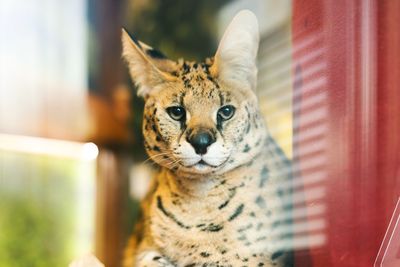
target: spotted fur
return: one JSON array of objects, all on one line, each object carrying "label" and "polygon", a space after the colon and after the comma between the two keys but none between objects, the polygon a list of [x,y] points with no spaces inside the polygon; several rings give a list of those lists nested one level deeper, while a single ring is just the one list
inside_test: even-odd
[{"label": "spotted fur", "polygon": [[[290,163],[268,132],[260,113],[254,92],[256,72],[255,61],[258,44],[257,22],[253,14],[248,11],[242,11],[236,16],[222,39],[215,57],[207,59],[203,62],[170,61],[150,47],[129,37],[127,33],[123,32],[124,57],[127,62],[133,79],[139,86],[138,94],[145,98],[143,129],[146,150],[151,158],[161,166],[151,189],[142,204],[143,218],[137,227],[126,251],[124,267],[140,266],[183,266],[187,267],[212,266],[284,266],[289,256],[283,249],[290,243],[290,202],[284,196],[290,193],[279,185],[290,180]],[[205,130],[216,140],[207,149],[207,154],[197,155],[188,139],[200,129]],[[184,120],[176,121],[167,113],[167,107],[181,106],[187,111]],[[227,105],[235,106],[235,113],[231,119],[223,121],[217,110]]]}]

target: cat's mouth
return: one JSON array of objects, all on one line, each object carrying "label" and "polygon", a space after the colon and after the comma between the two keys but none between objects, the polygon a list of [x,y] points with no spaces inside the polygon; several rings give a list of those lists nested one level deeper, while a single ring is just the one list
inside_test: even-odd
[{"label": "cat's mouth", "polygon": [[203,170],[201,169],[206,169],[207,167],[214,168],[219,167],[208,163],[202,159],[199,162],[191,166],[192,167],[196,169]]},{"label": "cat's mouth", "polygon": [[181,165],[188,171],[192,171],[198,173],[207,173],[215,171],[221,167],[226,163],[228,158],[222,162],[220,164],[216,165],[213,164],[208,162],[202,158],[200,160],[195,163],[188,165]]},{"label": "cat's mouth", "polygon": [[185,167],[192,168],[204,168],[208,167],[215,168],[219,166],[220,165],[214,165],[207,162],[203,159],[202,159],[197,162],[188,166]]},{"label": "cat's mouth", "polygon": [[207,165],[213,167],[216,167],[206,162],[202,159],[196,164],[194,165]]}]

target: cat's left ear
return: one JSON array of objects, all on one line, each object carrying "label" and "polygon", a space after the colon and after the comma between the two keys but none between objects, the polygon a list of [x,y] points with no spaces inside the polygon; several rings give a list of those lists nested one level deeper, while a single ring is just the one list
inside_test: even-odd
[{"label": "cat's left ear", "polygon": [[256,86],[257,76],[256,58],[259,44],[259,32],[257,18],[250,10],[242,10],[235,16],[225,32],[221,40],[214,58],[214,64],[212,65],[210,70],[212,75],[223,82],[254,90]]},{"label": "cat's left ear", "polygon": [[141,42],[135,39],[130,37],[128,33],[122,28],[122,43],[123,53],[122,55],[128,65],[130,74],[133,80],[138,86],[138,90],[137,94],[142,97],[146,98],[157,86],[167,82],[173,82],[177,78],[169,73],[174,69],[176,64],[163,56],[160,52]]}]

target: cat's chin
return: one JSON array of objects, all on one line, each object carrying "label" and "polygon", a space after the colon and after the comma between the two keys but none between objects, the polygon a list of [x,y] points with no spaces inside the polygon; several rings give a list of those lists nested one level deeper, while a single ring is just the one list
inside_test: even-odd
[{"label": "cat's chin", "polygon": [[203,176],[213,174],[221,174],[226,166],[226,162],[227,163],[229,158],[228,158],[218,165],[215,166],[208,163],[202,160],[194,164],[188,166],[180,165],[179,168],[175,169],[176,173],[181,174],[183,176],[195,178],[198,176]]},{"label": "cat's chin", "polygon": [[179,173],[189,174],[193,174],[202,175],[214,173],[219,167],[220,166],[213,166],[206,164],[202,163],[198,163],[190,166],[181,166],[178,170]]}]

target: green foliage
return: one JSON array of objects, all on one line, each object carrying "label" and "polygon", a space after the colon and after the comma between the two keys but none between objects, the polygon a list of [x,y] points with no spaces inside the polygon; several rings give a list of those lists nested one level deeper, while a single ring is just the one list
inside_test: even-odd
[{"label": "green foliage", "polygon": [[2,215],[0,219],[0,226],[1,230],[0,239],[0,267],[21,267],[30,266],[34,267],[57,266],[66,266],[69,260],[68,249],[68,231],[66,231],[68,224],[60,214],[54,214],[55,210],[44,210],[40,208],[40,203],[21,197],[10,197],[2,198]]},{"label": "green foliage", "polygon": [[135,35],[140,40],[154,47],[159,49],[174,59],[181,57],[188,59],[202,60],[206,57],[211,56],[215,53],[217,43],[215,39],[216,22],[215,17],[220,7],[229,0],[187,1],[189,0],[165,0],[137,1],[133,0],[127,15],[127,25],[130,32]]},{"label": "green foliage", "polygon": [[67,266],[73,257],[73,252],[76,240],[76,194],[77,174],[79,163],[71,161],[59,160],[52,158],[5,153],[0,155],[0,185],[0,267],[42,267]]}]

